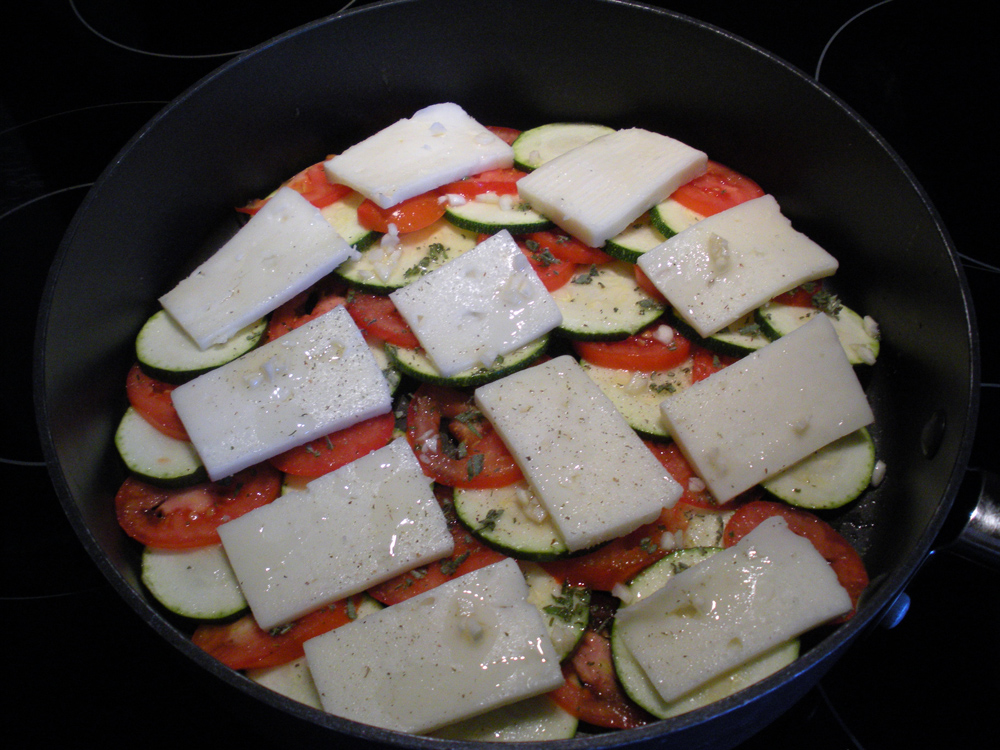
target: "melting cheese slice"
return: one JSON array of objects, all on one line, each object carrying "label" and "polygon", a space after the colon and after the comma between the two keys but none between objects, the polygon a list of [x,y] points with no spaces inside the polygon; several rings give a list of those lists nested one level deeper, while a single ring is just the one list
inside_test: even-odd
[{"label": "melting cheese slice", "polygon": [[359,722],[405,732],[422,733],[554,689],[564,682],[558,658],[538,609],[527,601],[528,588],[516,562],[507,558],[305,642],[306,659],[326,711]]},{"label": "melting cheese slice", "polygon": [[474,400],[502,438],[570,550],[581,550],[620,536],[656,519],[664,507],[672,507],[682,491],[605,395],[571,356],[565,355],[477,388]]},{"label": "melting cheese slice", "polygon": [[533,208],[588,245],[598,247],[627,228],[629,224],[653,206],[669,197],[676,189],[705,172],[707,161],[705,154],[667,136],[636,128],[609,133],[551,159],[518,181],[518,192]]},{"label": "melting cheese slice", "polygon": [[491,367],[497,360],[554,329],[563,321],[559,308],[508,231],[503,230],[411,284],[393,292],[389,295],[435,366],[443,375],[450,376],[479,365]]},{"label": "melting cheese slice", "polygon": [[816,626],[848,612],[852,606],[850,596],[840,584],[832,568],[809,541],[791,531],[782,517],[767,519],[738,543],[673,576],[662,589],[618,612],[614,628],[665,701],[676,700],[711,679]]},{"label": "melting cheese slice", "polygon": [[661,403],[661,410],[670,433],[717,500],[723,503],[835,440],[875,420],[863,390],[829,319],[821,314],[799,328],[685,390],[675,393]]},{"label": "melting cheese slice", "polygon": [[320,211],[295,190],[286,187],[278,190],[244,227],[191,274],[159,299],[161,304],[201,349],[226,341],[240,330],[269,313],[329,273],[356,252],[333,228]]},{"label": "melting cheese slice", "polygon": [[637,264],[683,318],[702,336],[710,336],[746,315],[776,296],[806,282],[831,275],[838,269],[838,261],[808,237],[792,228],[791,223],[782,213],[773,196],[765,195],[701,220],[641,256]]},{"label": "melting cheese slice", "polygon": [[219,527],[219,535],[258,625],[266,630],[453,552],[454,541],[432,487],[405,438],[400,437],[388,445],[308,483],[303,489],[290,489],[274,501]]},{"label": "melting cheese slice", "polygon": [[384,209],[450,182],[490,169],[510,167],[513,163],[513,150],[509,145],[475,120],[456,104],[442,103],[423,108],[408,119],[400,120],[327,161],[324,166],[332,182],[348,185]]},{"label": "melting cheese slice", "polygon": [[275,340],[178,387],[171,393],[175,408],[212,480],[220,479],[253,464],[353,424],[390,411],[392,403],[389,386],[367,343],[345,308],[341,305]]}]

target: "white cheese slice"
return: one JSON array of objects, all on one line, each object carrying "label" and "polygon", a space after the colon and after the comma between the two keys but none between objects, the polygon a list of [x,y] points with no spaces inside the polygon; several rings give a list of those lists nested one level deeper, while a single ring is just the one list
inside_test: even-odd
[{"label": "white cheese slice", "polygon": [[402,119],[328,160],[324,165],[331,181],[350,186],[384,209],[450,182],[490,169],[510,167],[513,163],[513,150],[509,145],[475,120],[456,104],[444,103],[429,106],[418,111],[410,119]]},{"label": "white cheese slice", "polygon": [[702,336],[710,336],[777,296],[803,283],[831,275],[838,269],[838,261],[816,243],[792,227],[773,196],[765,195],[706,218],[677,234],[641,256],[637,264],[683,318]]},{"label": "white cheese slice", "polygon": [[852,606],[850,596],[840,584],[832,568],[809,541],[791,531],[783,518],[767,519],[736,544],[673,576],[663,588],[617,613],[615,630],[665,701],[676,700],[711,679],[816,626],[848,612]]},{"label": "white cheese slice", "polygon": [[321,212],[295,190],[286,187],[278,190],[256,214],[227,242],[190,275],[159,299],[167,311],[202,349],[226,341],[241,329],[269,313],[329,273],[349,257],[357,254],[326,220]]},{"label": "white cheese slice", "polygon": [[627,228],[629,224],[653,206],[669,197],[675,190],[705,172],[707,161],[705,154],[675,139],[642,129],[633,128],[612,132],[550,160],[518,181],[518,194],[534,209],[588,245],[598,247]]},{"label": "white cheese slice", "polygon": [[502,230],[469,251],[389,295],[435,366],[443,375],[450,376],[479,365],[491,367],[498,358],[510,353],[557,327],[563,321],[559,308],[508,231]]},{"label": "white cheese slice", "polygon": [[570,550],[581,550],[626,534],[656,519],[663,508],[673,506],[683,489],[673,480],[611,402],[571,356],[564,355],[477,388],[474,400],[499,434]]},{"label": "white cheese slice", "polygon": [[406,439],[401,438],[299,488],[289,490],[279,498],[219,527],[221,541],[256,621],[265,630],[290,621],[320,607],[359,592],[397,575],[450,554],[455,546],[444,515],[435,498],[431,481],[426,477]]},{"label": "white cheese slice", "polygon": [[516,562],[508,559],[480,569],[306,642],[306,657],[326,711],[351,720],[395,730],[417,733],[428,732],[450,723],[554,689],[564,682],[556,653],[538,609],[527,601],[528,588]]},{"label": "white cheese slice", "polygon": [[837,439],[875,420],[861,385],[844,352],[833,325],[826,316],[818,316],[806,324],[687,389],[673,394],[661,403],[661,411],[672,436],[717,500],[723,503]]},{"label": "white cheese slice", "polygon": [[172,393],[174,406],[211,478],[218,479],[321,436],[389,411],[392,404],[389,386],[370,349],[345,308],[341,305],[262,347],[177,387]]}]

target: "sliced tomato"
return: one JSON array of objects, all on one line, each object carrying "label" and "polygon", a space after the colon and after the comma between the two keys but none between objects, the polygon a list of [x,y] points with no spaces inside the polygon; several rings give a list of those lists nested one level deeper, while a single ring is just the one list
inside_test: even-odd
[{"label": "sliced tomato", "polygon": [[765,192],[753,180],[725,166],[709,160],[706,173],[679,188],[671,197],[687,208],[704,216],[709,216],[733,207],[748,200],[763,196]]},{"label": "sliced tomato", "polygon": [[816,295],[824,293],[822,282],[807,282],[786,293],[776,296],[772,301],[782,304],[800,307],[816,307]]},{"label": "sliced tomato", "polygon": [[678,482],[684,490],[678,502],[694,507],[716,509],[719,504],[708,490],[704,487],[704,483],[693,483],[696,488],[692,489],[692,478],[698,479],[695,472],[674,441],[663,443],[644,441],[649,448],[674,480]]},{"label": "sliced tomato", "polygon": [[565,710],[585,722],[594,726],[612,729],[627,729],[642,726],[651,722],[654,718],[628,698],[616,677],[608,638],[589,629],[583,636],[572,657],[561,664],[566,681],[564,685],[549,693],[552,699]]},{"label": "sliced tomato", "polygon": [[861,595],[869,583],[869,578],[861,557],[848,541],[829,524],[811,512],[801,509],[793,508],[782,503],[768,500],[756,500],[740,506],[724,528],[724,544],[728,547],[734,545],[761,522],[775,515],[783,516],[791,530],[809,540],[817,550],[829,563],[837,575],[839,581],[849,594],[855,609],[837,620],[842,622],[853,616]]},{"label": "sliced tomato", "polygon": [[548,251],[555,257],[566,262],[587,265],[600,265],[610,262],[613,258],[597,248],[593,248],[563,232],[553,231],[542,231],[527,235],[526,239],[527,243],[535,243],[543,252]]},{"label": "sliced tomato", "polygon": [[130,477],[123,482],[115,497],[116,514],[120,526],[130,537],[147,546],[159,549],[190,549],[221,543],[217,530],[220,525],[274,500],[280,494],[282,477],[279,471],[265,463],[243,470],[226,479],[179,489],[164,489]]},{"label": "sliced tomato", "polygon": [[446,558],[397,576],[372,588],[368,592],[375,600],[387,605],[392,605],[424,592],[455,578],[504,559],[505,555],[485,545],[470,534],[457,519],[451,504],[451,490],[438,486],[437,493],[445,513],[455,544],[452,554]]},{"label": "sliced tomato", "polygon": [[302,292],[280,306],[272,313],[265,336],[265,341],[270,342],[304,324],[346,302],[348,291],[346,283],[336,277],[328,276],[308,290]]},{"label": "sliced tomato", "polygon": [[426,228],[442,217],[446,209],[446,204],[440,200],[440,193],[435,190],[405,200],[389,208],[383,209],[369,199],[365,199],[358,208],[358,223],[366,229],[383,233],[388,233],[392,224],[398,233],[406,233]]},{"label": "sliced tomato", "polygon": [[727,355],[719,354],[699,345],[693,344],[691,352],[693,361],[692,368],[692,382],[698,382],[736,362],[738,358]]},{"label": "sliced tomato", "polygon": [[577,264],[559,259],[535,244],[530,244],[520,240],[517,244],[527,257],[533,269],[549,292],[555,291],[569,282],[573,277],[577,268]]},{"label": "sliced tomato", "polygon": [[232,669],[237,670],[273,667],[285,664],[304,655],[303,643],[307,640],[349,623],[362,599],[358,595],[350,600],[344,599],[308,614],[286,625],[266,631],[258,626],[252,615],[248,614],[232,622],[220,623],[201,623],[192,636],[192,642],[204,651]]},{"label": "sliced tomato", "polygon": [[419,347],[419,341],[388,296],[354,292],[348,300],[346,306],[348,312],[364,334],[403,348],[412,349]]},{"label": "sliced tomato", "polygon": [[443,195],[449,194],[462,196],[468,200],[487,193],[494,193],[498,195],[517,195],[517,181],[528,173],[513,168],[492,169],[448,184],[440,188],[438,192]]},{"label": "sliced tomato", "polygon": [[492,426],[476,409],[471,395],[454,389],[424,384],[415,391],[409,405],[407,416],[407,436],[425,474],[441,484],[458,488],[493,488],[506,486],[520,479],[522,475],[513,458]]},{"label": "sliced tomato", "polygon": [[[314,164],[297,174],[284,184],[300,193],[313,205],[318,208],[323,208],[346,196],[351,192],[351,188],[344,185],[330,182],[324,168],[324,161]],[[236,209],[242,212],[253,215],[268,202],[269,198],[254,200],[246,206]]]},{"label": "sliced tomato", "polygon": [[126,395],[131,406],[150,424],[163,434],[179,440],[189,441],[188,434],[173,405],[171,393],[176,386],[151,377],[142,370],[139,364],[135,363],[130,369],[126,382]]},{"label": "sliced tomato", "polygon": [[647,372],[668,370],[679,366],[689,358],[691,350],[691,344],[689,340],[676,331],[668,344],[656,338],[656,330],[660,324],[655,323],[639,333],[621,341],[574,341],[573,346],[578,355],[589,363],[602,367]]},{"label": "sliced tomato", "polygon": [[667,304],[667,300],[638,265],[634,265],[633,270],[634,276],[636,280],[637,286],[657,301],[663,304]]},{"label": "sliced tomato", "polygon": [[509,145],[512,145],[513,143],[521,133],[521,131],[517,129],[499,126],[487,126],[487,129],[496,135]]},{"label": "sliced tomato", "polygon": [[269,460],[271,464],[284,473],[307,478],[316,478],[339,468],[388,444],[392,439],[395,422],[394,415],[390,412],[384,415],[377,416],[285,452]]}]

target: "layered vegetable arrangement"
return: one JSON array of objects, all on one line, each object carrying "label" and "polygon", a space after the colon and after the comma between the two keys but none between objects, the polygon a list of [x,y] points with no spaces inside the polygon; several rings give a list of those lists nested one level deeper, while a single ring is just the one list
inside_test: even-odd
[{"label": "layered vegetable arrangement", "polygon": [[854,500],[881,473],[868,427],[874,419],[854,370],[876,362],[878,326],[843,305],[824,282],[838,268],[835,258],[792,227],[773,198],[750,180],[678,141],[650,131],[558,122],[523,131],[482,126],[453,103],[427,108],[303,172],[240,210],[252,217],[230,242],[167,294],[137,338],[137,361],[126,378],[129,403],[115,440],[130,473],[115,499],[119,523],[143,548],[143,582],[167,609],[196,622],[193,641],[220,661],[269,687],[335,714],[392,729],[453,738],[504,740],[559,738],[586,731],[635,727],[702,706],[771,674],[798,657],[800,635],[850,617],[868,582],[860,556],[819,514]]}]

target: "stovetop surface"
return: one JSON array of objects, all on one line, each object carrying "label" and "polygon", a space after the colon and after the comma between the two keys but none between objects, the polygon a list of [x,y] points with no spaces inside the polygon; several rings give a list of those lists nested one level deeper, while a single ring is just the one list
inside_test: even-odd
[{"label": "stovetop surface", "polygon": [[[166,103],[235,54],[288,29],[336,11],[341,3],[299,2],[248,12],[244,2],[141,4],[110,0],[43,1],[5,9],[0,27],[0,167],[0,233],[6,266],[3,299],[10,300],[0,457],[8,498],[3,534],[2,616],[8,680],[3,712],[9,726],[29,729],[37,739],[134,739],[167,743],[196,739],[267,748],[279,740],[253,733],[228,717],[217,683],[181,659],[120,600],[80,546],[47,479],[32,414],[30,365],[35,316],[49,263],[85,191],[128,139]],[[864,117],[900,154],[936,205],[963,258],[981,326],[983,413],[995,415],[1000,388],[1000,343],[991,324],[1000,312],[1000,252],[989,228],[994,212],[990,182],[996,154],[980,104],[997,92],[997,59],[980,6],[964,2],[916,8],[905,0],[743,4],[679,1],[653,4],[715,24],[773,52],[823,83]],[[869,749],[930,745],[930,738],[947,737],[951,746],[975,742],[995,724],[991,712],[1000,683],[1000,574],[944,551],[934,554],[908,588],[911,610],[894,629],[878,627],[866,635],[800,703],[741,748]],[[993,420],[982,420],[972,466],[1000,470],[998,429]]]}]

